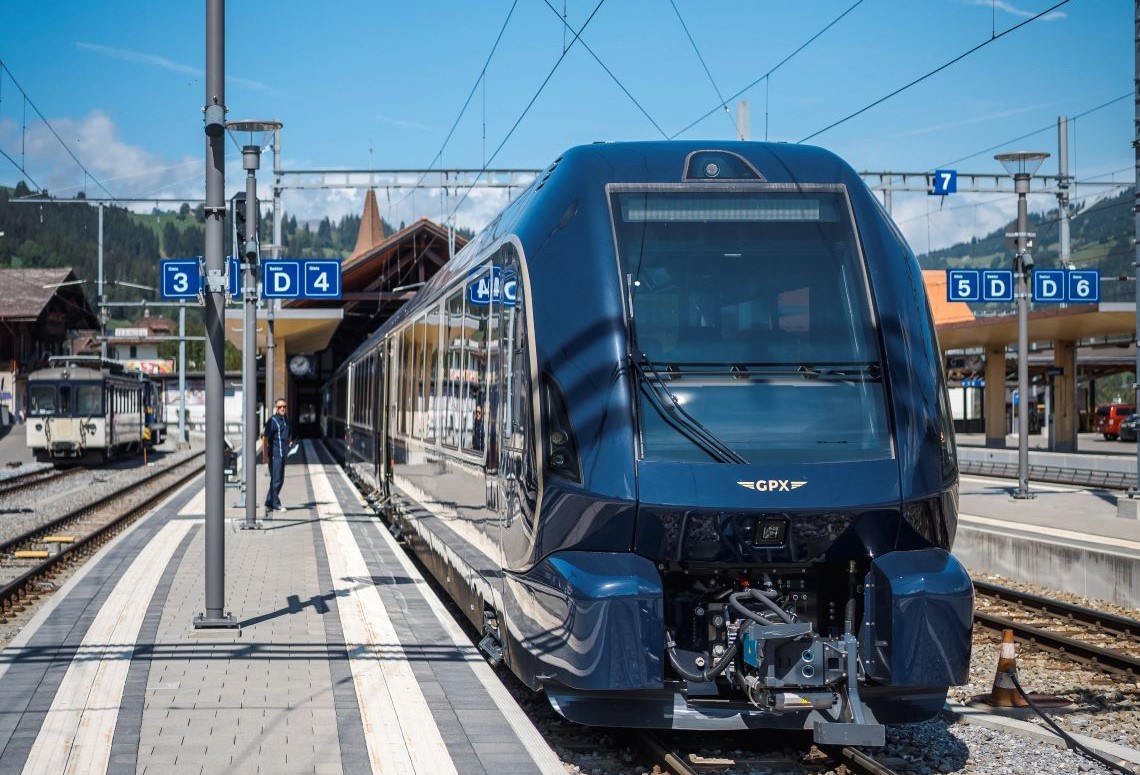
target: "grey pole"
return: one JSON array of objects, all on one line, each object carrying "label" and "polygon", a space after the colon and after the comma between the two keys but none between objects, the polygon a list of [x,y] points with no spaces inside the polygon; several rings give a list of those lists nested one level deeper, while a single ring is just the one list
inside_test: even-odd
[{"label": "grey pole", "polygon": [[[1135,99],[1134,140],[1135,177],[1136,185],[1134,207],[1134,235],[1140,239],[1140,80],[1134,80]],[[1140,274],[1137,274],[1135,292],[1137,314],[1134,375],[1134,406],[1140,398]],[[1135,79],[1140,79],[1140,0],[1136,0],[1134,7],[1135,45],[1135,58],[1134,63]],[[1140,273],[1140,240],[1135,244],[1134,265],[1134,273]],[[1137,482],[1140,486],[1140,434],[1138,434],[1137,445]],[[1135,487],[1129,497],[1140,497]]]},{"label": "grey pole", "polygon": [[205,458],[205,611],[193,619],[194,628],[238,628],[236,618],[224,611],[225,547],[224,476],[223,468],[224,424],[224,340],[222,328],[225,287],[223,254],[224,250],[223,222],[225,214],[224,185],[225,100],[224,83],[225,65],[224,0],[206,0],[206,84],[205,101],[206,165],[205,284],[204,292],[206,341],[205,356],[206,419]]},{"label": "grey pole", "polygon": [[1057,195],[1059,219],[1060,258],[1061,267],[1065,269],[1072,269],[1069,214],[1068,210],[1070,197],[1069,196],[1070,179],[1068,171],[1068,137],[1067,126],[1068,120],[1066,116],[1060,116],[1058,120],[1058,191]]},{"label": "grey pole", "polygon": [[1018,486],[1015,498],[1023,499],[1032,497],[1028,489],[1028,412],[1029,398],[1028,359],[1028,299],[1029,291],[1026,261],[1028,239],[1026,233],[1028,229],[1027,210],[1027,196],[1030,178],[1028,174],[1018,173],[1015,177],[1015,189],[1018,195],[1017,214],[1017,249],[1015,263],[1018,328],[1018,387],[1019,395],[1018,418]]},{"label": "grey pole", "polygon": [[106,333],[105,328],[106,324],[104,303],[105,299],[104,291],[104,204],[101,200],[98,204],[98,231],[97,252],[98,256],[97,281],[97,313],[99,318],[100,348],[101,358],[106,359],[107,355]]},{"label": "grey pole", "polygon": [[1028,369],[1028,324],[1029,276],[1033,263],[1029,250],[1033,234],[1028,232],[1027,197],[1032,176],[1050,154],[1042,152],[1013,152],[997,154],[996,158],[1013,178],[1015,191],[1017,195],[1017,225],[1015,233],[1005,235],[1015,239],[1015,251],[1014,270],[1016,278],[1016,295],[1018,326],[1018,393],[1019,397],[1018,414],[1018,488],[1013,497],[1020,499],[1033,498],[1028,489],[1028,424],[1029,386]]},{"label": "grey pole", "polygon": [[[271,249],[272,258],[276,259],[280,257],[282,248],[281,202],[282,188],[280,131],[281,127],[274,129],[273,150],[274,177],[273,200],[273,245]],[[267,317],[267,348],[265,362],[265,392],[264,405],[267,415],[276,399],[275,391],[275,324],[274,317],[275,301],[271,299],[266,301]]]},{"label": "grey pole", "polygon": [[256,305],[258,296],[254,268],[257,252],[257,228],[259,220],[259,210],[256,191],[256,171],[259,167],[260,147],[256,145],[245,145],[243,149],[243,167],[247,170],[246,187],[246,244],[234,248],[240,250],[241,260],[244,266],[243,289],[244,325],[243,336],[244,462],[244,503],[245,519],[241,529],[261,529],[256,514],[256,469],[255,450],[257,437],[256,342]]},{"label": "grey pole", "polygon": [[181,449],[188,441],[186,423],[186,351],[185,328],[185,301],[180,299],[179,304],[179,347],[178,351],[179,365],[179,372],[178,387],[180,396],[179,401],[179,419],[178,426],[179,430],[178,445]]}]

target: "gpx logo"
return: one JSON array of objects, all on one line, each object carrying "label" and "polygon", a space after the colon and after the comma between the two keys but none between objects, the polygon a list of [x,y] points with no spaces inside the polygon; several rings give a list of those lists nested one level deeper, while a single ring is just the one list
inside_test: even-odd
[{"label": "gpx logo", "polygon": [[759,492],[784,492],[794,490],[808,483],[805,481],[798,481],[771,479],[761,479],[754,481],[738,481],[737,484],[748,489],[755,490]]}]

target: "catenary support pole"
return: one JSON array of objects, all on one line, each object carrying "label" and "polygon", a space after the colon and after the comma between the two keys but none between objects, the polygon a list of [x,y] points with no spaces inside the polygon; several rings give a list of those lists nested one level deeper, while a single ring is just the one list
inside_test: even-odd
[{"label": "catenary support pole", "polygon": [[258,297],[254,264],[256,259],[257,231],[259,216],[256,188],[256,171],[259,165],[260,147],[255,145],[243,147],[243,167],[247,171],[246,186],[246,211],[247,215],[246,244],[234,247],[240,254],[242,263],[245,268],[243,279],[243,305],[244,313],[243,336],[243,389],[244,411],[243,421],[244,515],[243,529],[260,529],[256,513],[256,448],[258,420],[257,415],[256,345],[256,306]]},{"label": "catenary support pole", "polygon": [[179,300],[179,342],[178,346],[179,374],[178,382],[179,396],[178,447],[184,447],[188,441],[186,422],[186,351],[185,328],[185,300]]},{"label": "catenary support pole", "polygon": [[206,0],[206,56],[205,129],[206,137],[205,182],[206,196],[205,217],[205,318],[206,340],[205,354],[206,426],[205,451],[205,612],[198,615],[193,622],[194,628],[237,628],[237,621],[224,610],[225,548],[224,475],[224,342],[222,324],[226,288],[223,268],[225,203],[224,199],[225,117],[225,46],[224,0]]}]

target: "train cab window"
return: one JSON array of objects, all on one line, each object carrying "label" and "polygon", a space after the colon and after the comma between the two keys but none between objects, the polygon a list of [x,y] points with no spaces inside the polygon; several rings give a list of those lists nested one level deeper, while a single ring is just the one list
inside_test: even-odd
[{"label": "train cab window", "polygon": [[43,416],[56,414],[56,386],[52,384],[30,384],[28,391],[29,414]]},{"label": "train cab window", "polygon": [[623,279],[632,303],[631,339],[638,382],[644,458],[659,460],[732,463],[797,462],[876,459],[892,455],[876,326],[865,268],[845,192],[836,186],[806,187],[793,191],[761,184],[742,192],[681,187],[643,191],[621,186],[612,187],[614,223]]},{"label": "train cab window", "polygon": [[70,416],[73,412],[74,408],[73,403],[73,390],[71,385],[67,384],[63,384],[59,386],[59,399],[58,414],[62,416]]}]

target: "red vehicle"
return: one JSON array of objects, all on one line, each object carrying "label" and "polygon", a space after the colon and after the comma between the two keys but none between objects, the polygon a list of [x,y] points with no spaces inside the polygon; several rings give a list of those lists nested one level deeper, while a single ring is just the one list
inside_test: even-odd
[{"label": "red vehicle", "polygon": [[1135,406],[1126,404],[1107,404],[1098,406],[1095,411],[1094,432],[1101,433],[1106,440],[1116,439],[1119,434],[1120,423],[1135,412]]}]

